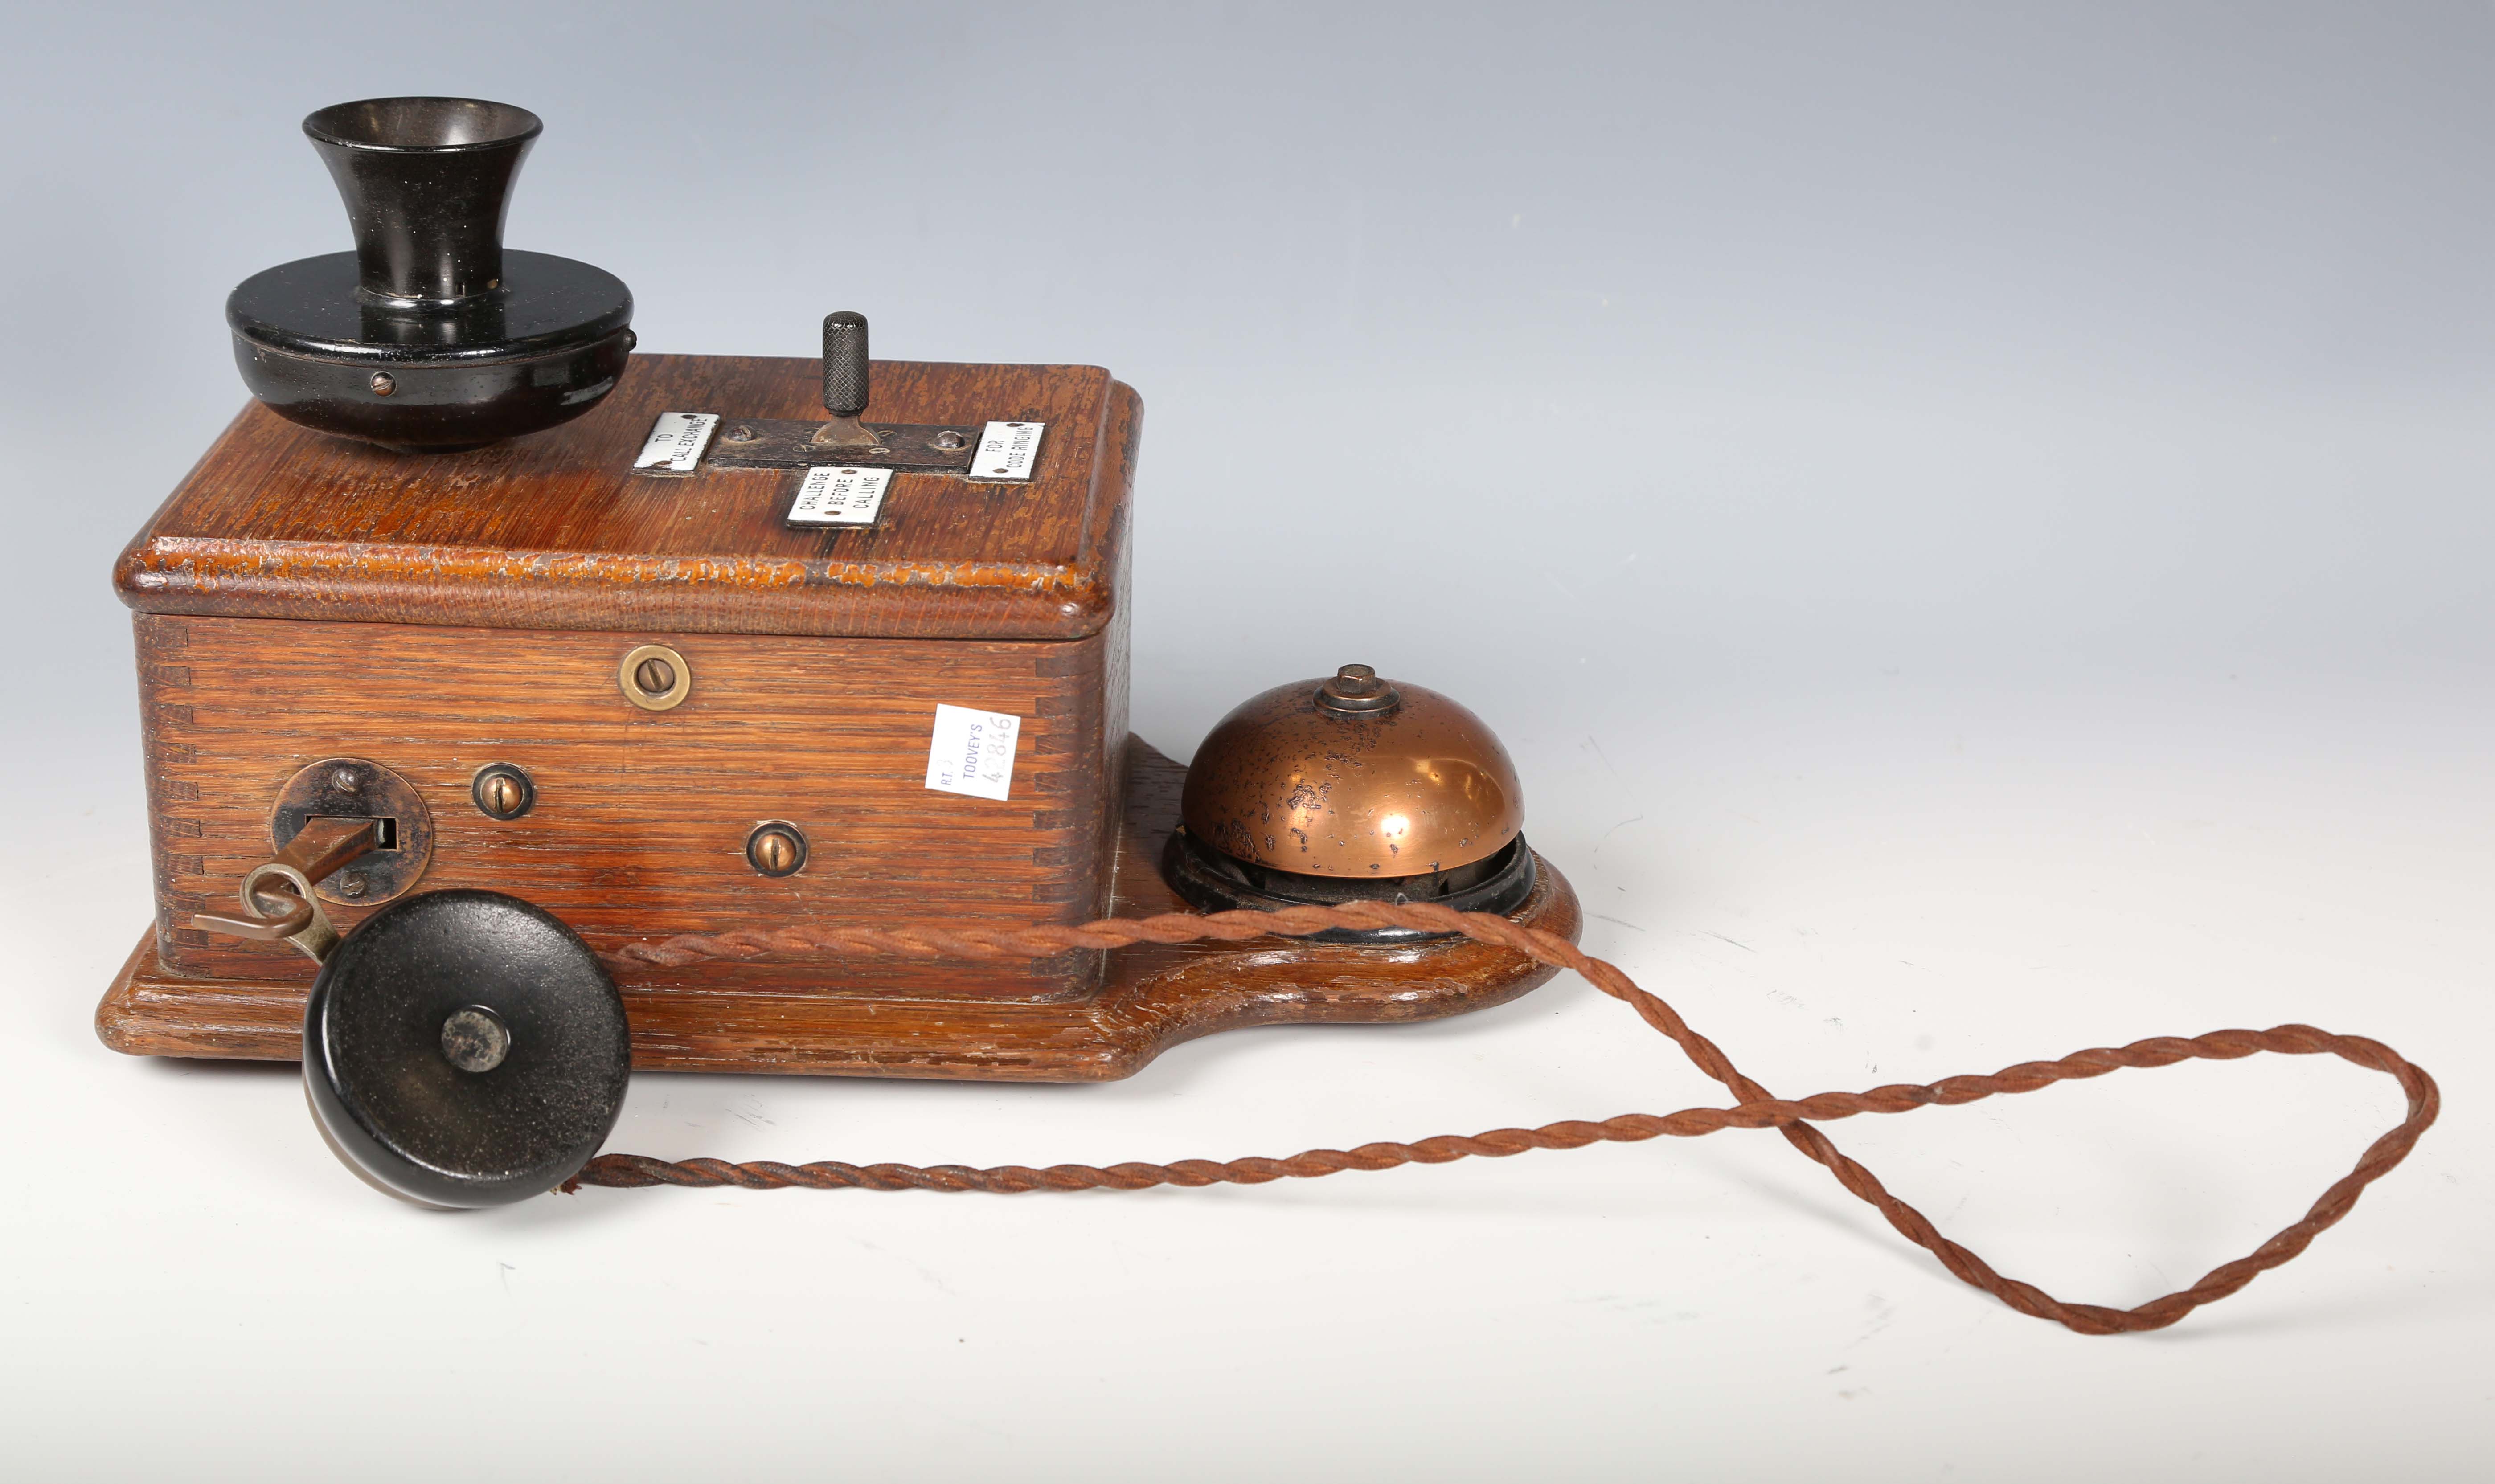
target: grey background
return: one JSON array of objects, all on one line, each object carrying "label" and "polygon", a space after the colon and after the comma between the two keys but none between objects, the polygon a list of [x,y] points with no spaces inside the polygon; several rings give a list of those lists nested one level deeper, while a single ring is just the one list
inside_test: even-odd
[{"label": "grey background", "polygon": [[[2391,6],[299,6],[20,8],[11,18],[0,336],[12,705],[0,710],[6,975],[1,1418],[46,1476],[420,1474],[444,1458],[516,1472],[955,1476],[1866,1476],[2463,1475],[2484,1467],[2487,1127],[2460,1065],[2486,1029],[2495,593],[2489,590],[2495,8]],[[321,104],[402,91],[498,97],[544,116],[508,235],[622,275],[646,350],[807,355],[822,311],[864,309],[884,356],[1104,363],[1147,399],[1135,591],[1135,730],[1179,755],[1240,696],[1355,657],[1466,698],[1506,735],[1529,787],[1531,834],[1590,898],[1589,946],[1645,977],[1781,1092],[1942,1075],[2133,1037],[2302,1017],[2382,1036],[2448,1073],[2454,1110],[2418,1157],[2299,1264],[2160,1339],[2081,1343],[1961,1290],[1771,1138],[1727,1138],[1254,1192],[1050,1202],[602,1193],[460,1223],[385,1209],[326,1165],[285,1073],[124,1062],[94,1045],[85,1017],[148,909],[134,686],[110,559],[240,403],[219,306],[258,267],[347,245],[342,213],[295,121]],[[1039,1162],[1243,1154],[1715,1100],[1582,984],[1459,1023],[1388,1032],[1266,1033],[1199,1044],[1111,1089],[1000,1089],[643,1077],[616,1144],[655,1154]],[[2059,1293],[2127,1304],[2168,1289],[2284,1224],[2397,1109],[2355,1071],[2269,1065],[2187,1070],[1842,1134],[1958,1235]],[[497,1427],[482,1444],[420,1428],[483,1397]]]}]

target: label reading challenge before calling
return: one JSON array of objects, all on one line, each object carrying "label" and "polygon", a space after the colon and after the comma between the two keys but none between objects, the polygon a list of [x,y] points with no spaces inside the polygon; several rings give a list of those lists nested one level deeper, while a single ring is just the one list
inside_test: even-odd
[{"label": "label reading challenge before calling", "polygon": [[892,469],[819,466],[809,469],[787,518],[791,525],[868,526],[874,525],[892,474]]}]

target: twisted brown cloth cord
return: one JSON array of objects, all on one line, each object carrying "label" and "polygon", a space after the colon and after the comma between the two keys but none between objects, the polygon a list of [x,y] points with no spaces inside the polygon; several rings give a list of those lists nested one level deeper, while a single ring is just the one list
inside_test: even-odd
[{"label": "twisted brown cloth cord", "polygon": [[[2187,1039],[2163,1037],[1940,1081],[1779,1100],[1740,1071],[1722,1050],[1617,968],[1555,934],[1495,916],[1424,904],[1356,904],[1102,920],[1079,926],[940,929],[795,925],[775,930],[682,935],[600,955],[620,968],[820,952],[993,958],[1043,956],[1070,950],[1308,934],[1338,927],[1402,926],[1458,933],[1578,973],[1677,1043],[1693,1063],[1741,1100],[1735,1105],[1583,1121],[1305,1152],[1285,1159],[976,1168],[960,1166],[669,1162],[631,1155],[600,1155],[569,1185],[917,1190],[1001,1193],[1248,1184],[1617,1141],[1696,1136],[1731,1128],[1772,1128],[1960,1279],[2018,1310],[2089,1335],[2162,1329],[2293,1258],[2352,1209],[2364,1188],[2399,1165],[2439,1113],[2439,1090],[2429,1075],[2379,1042],[2290,1023],[2264,1031],[2224,1030]],[[2259,1053],[2329,1054],[2394,1077],[2408,1098],[2407,1113],[2296,1221],[2243,1257],[2222,1264],[2190,1286],[2127,1310],[2061,1300],[1997,1270],[1953,1240],[1833,1144],[1813,1123],[2033,1091],[2061,1081],[2196,1059],[2233,1060]]]}]

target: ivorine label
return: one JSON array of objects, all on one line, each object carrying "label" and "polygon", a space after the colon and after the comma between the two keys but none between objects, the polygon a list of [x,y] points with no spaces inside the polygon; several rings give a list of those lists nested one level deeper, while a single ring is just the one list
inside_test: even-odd
[{"label": "ivorine label", "polygon": [[869,526],[875,523],[893,471],[887,469],[819,466],[808,469],[787,519],[791,525]]},{"label": "ivorine label", "polygon": [[1039,422],[1000,422],[988,421],[968,473],[972,482],[1023,481],[1031,479],[1045,425]]},{"label": "ivorine label", "polygon": [[671,471],[688,472],[695,469],[711,437],[721,420],[720,413],[668,411],[659,415],[634,465],[634,469],[662,468]]}]

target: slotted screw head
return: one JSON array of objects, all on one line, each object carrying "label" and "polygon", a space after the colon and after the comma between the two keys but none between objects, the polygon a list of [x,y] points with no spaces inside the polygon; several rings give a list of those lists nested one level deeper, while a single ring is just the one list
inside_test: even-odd
[{"label": "slotted screw head", "polygon": [[808,853],[806,838],[794,826],[782,822],[771,822],[757,827],[749,836],[747,847],[748,862],[759,874],[775,878],[790,875],[803,866]]},{"label": "slotted screw head", "polygon": [[515,820],[529,813],[534,806],[535,790],[533,781],[523,770],[511,764],[496,763],[479,770],[472,782],[472,800],[477,808],[488,817],[505,821]]}]

